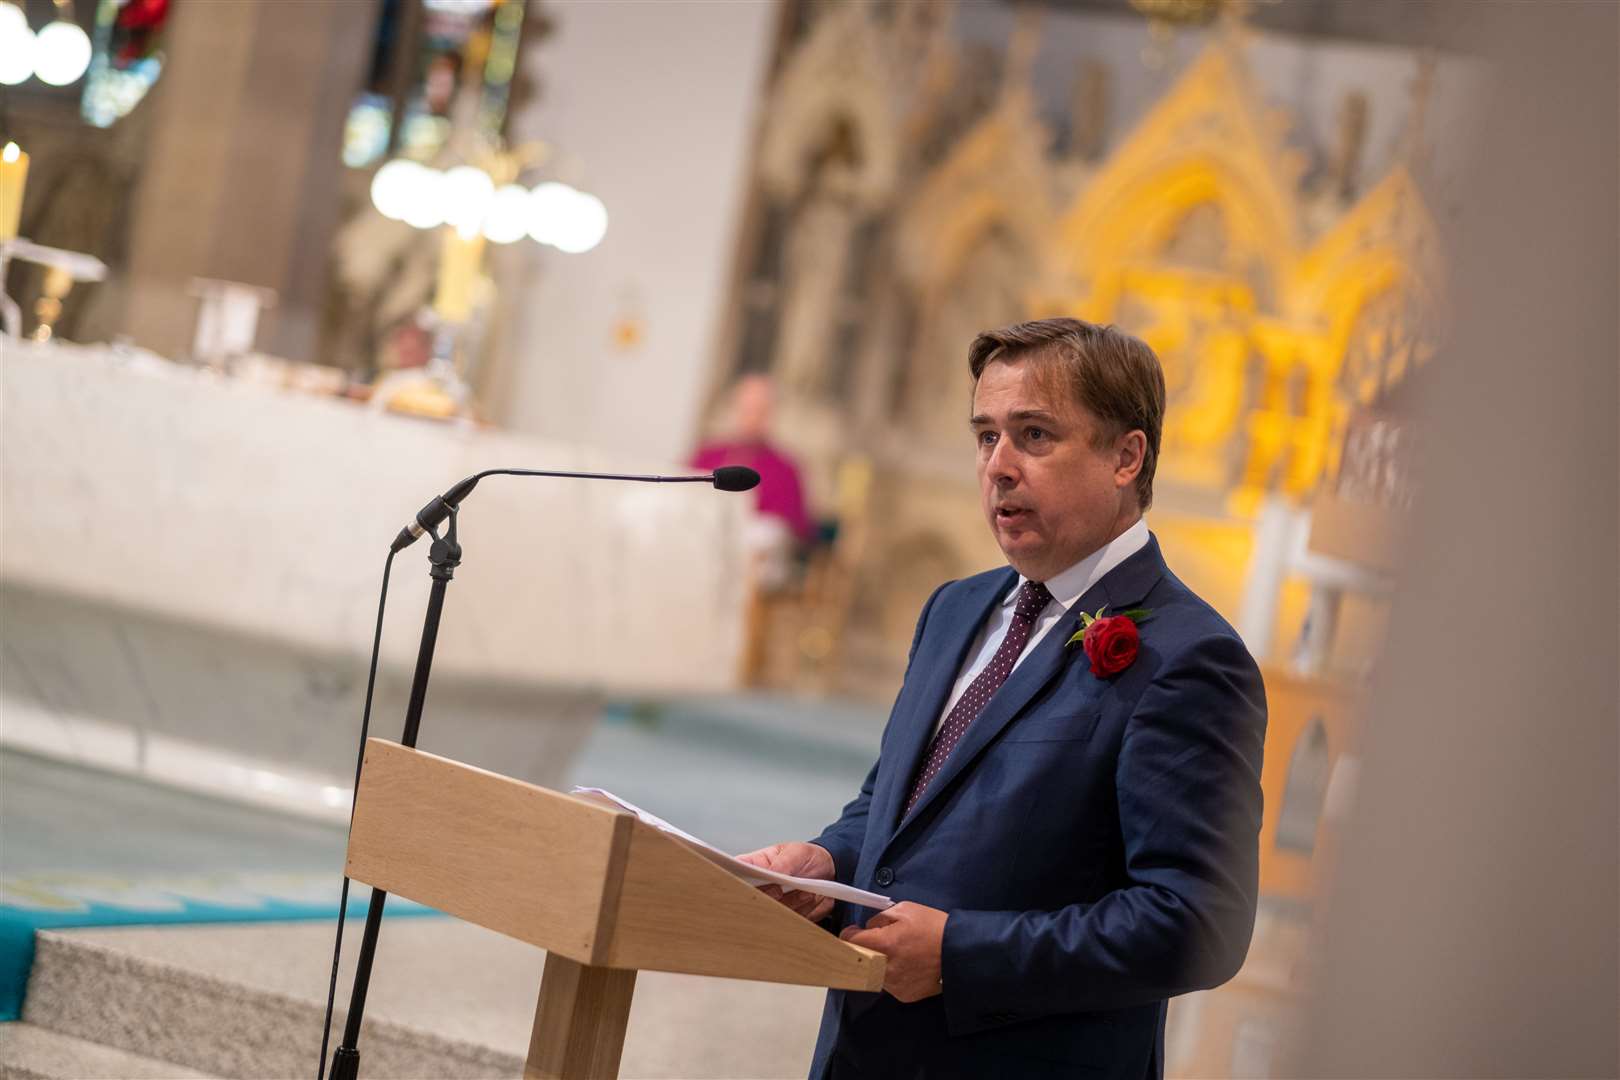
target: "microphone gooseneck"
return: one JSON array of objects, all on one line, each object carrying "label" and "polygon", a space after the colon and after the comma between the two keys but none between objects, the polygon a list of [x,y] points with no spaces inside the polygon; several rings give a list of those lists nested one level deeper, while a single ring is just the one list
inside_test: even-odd
[{"label": "microphone gooseneck", "polygon": [[390,546],[390,552],[397,553],[442,523],[483,478],[494,475],[507,475],[665,483],[685,483],[710,482],[717,490],[742,491],[753,489],[761,479],[755,470],[740,466],[720,466],[713,474],[676,476],[533,470],[512,468],[491,469],[469,476],[426,504],[396,536]]}]

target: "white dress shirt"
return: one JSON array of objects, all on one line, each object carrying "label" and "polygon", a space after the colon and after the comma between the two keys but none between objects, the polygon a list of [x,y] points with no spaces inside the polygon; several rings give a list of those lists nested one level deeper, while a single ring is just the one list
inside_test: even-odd
[{"label": "white dress shirt", "polygon": [[[1014,670],[1070,608],[1104,575],[1148,543],[1149,532],[1145,519],[1140,519],[1119,536],[1077,563],[1052,577],[1044,583],[1053,597],[1037,618],[1028,640],[1013,666]],[[1027,579],[1020,575],[1017,584],[990,614],[973,645],[935,726],[936,732],[967,688],[993,658],[1010,627],[1019,589]]]}]

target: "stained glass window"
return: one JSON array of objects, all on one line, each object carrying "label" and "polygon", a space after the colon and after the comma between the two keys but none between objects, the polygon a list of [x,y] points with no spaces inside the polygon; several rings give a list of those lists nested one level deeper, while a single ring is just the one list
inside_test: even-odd
[{"label": "stained glass window", "polygon": [[132,110],[144,97],[160,76],[164,59],[162,45],[170,11],[170,0],[101,0],[97,8],[92,39],[93,53],[81,102],[81,114],[88,123],[98,127],[109,127]]},{"label": "stained glass window", "polygon": [[[367,79],[353,103],[345,127],[343,153],[345,165],[366,168],[389,156],[402,155],[419,160],[431,159],[444,145],[455,123],[470,123],[481,134],[494,138],[503,131],[525,13],[523,0],[386,0],[381,4]],[[463,99],[471,102],[471,115],[453,118],[452,112]]]}]

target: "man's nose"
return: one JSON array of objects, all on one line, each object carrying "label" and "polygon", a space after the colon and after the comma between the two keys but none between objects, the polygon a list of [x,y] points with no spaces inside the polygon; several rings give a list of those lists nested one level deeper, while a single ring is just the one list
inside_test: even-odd
[{"label": "man's nose", "polygon": [[1019,476],[1018,455],[1015,449],[1010,446],[1008,440],[1002,439],[997,441],[987,466],[988,474],[999,487],[1009,487],[1015,485]]}]

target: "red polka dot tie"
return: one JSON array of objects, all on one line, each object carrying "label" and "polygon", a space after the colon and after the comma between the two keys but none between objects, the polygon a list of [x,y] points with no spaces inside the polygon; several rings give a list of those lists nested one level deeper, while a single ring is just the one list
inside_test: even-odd
[{"label": "red polka dot tie", "polygon": [[979,715],[1009,675],[1029,638],[1037,618],[1053,597],[1043,583],[1026,581],[1019,590],[1012,620],[1004,638],[988,665],[977,675],[953,707],[936,733],[913,785],[905,807],[905,814],[909,814],[929,784],[942,767],[968,727]]}]

